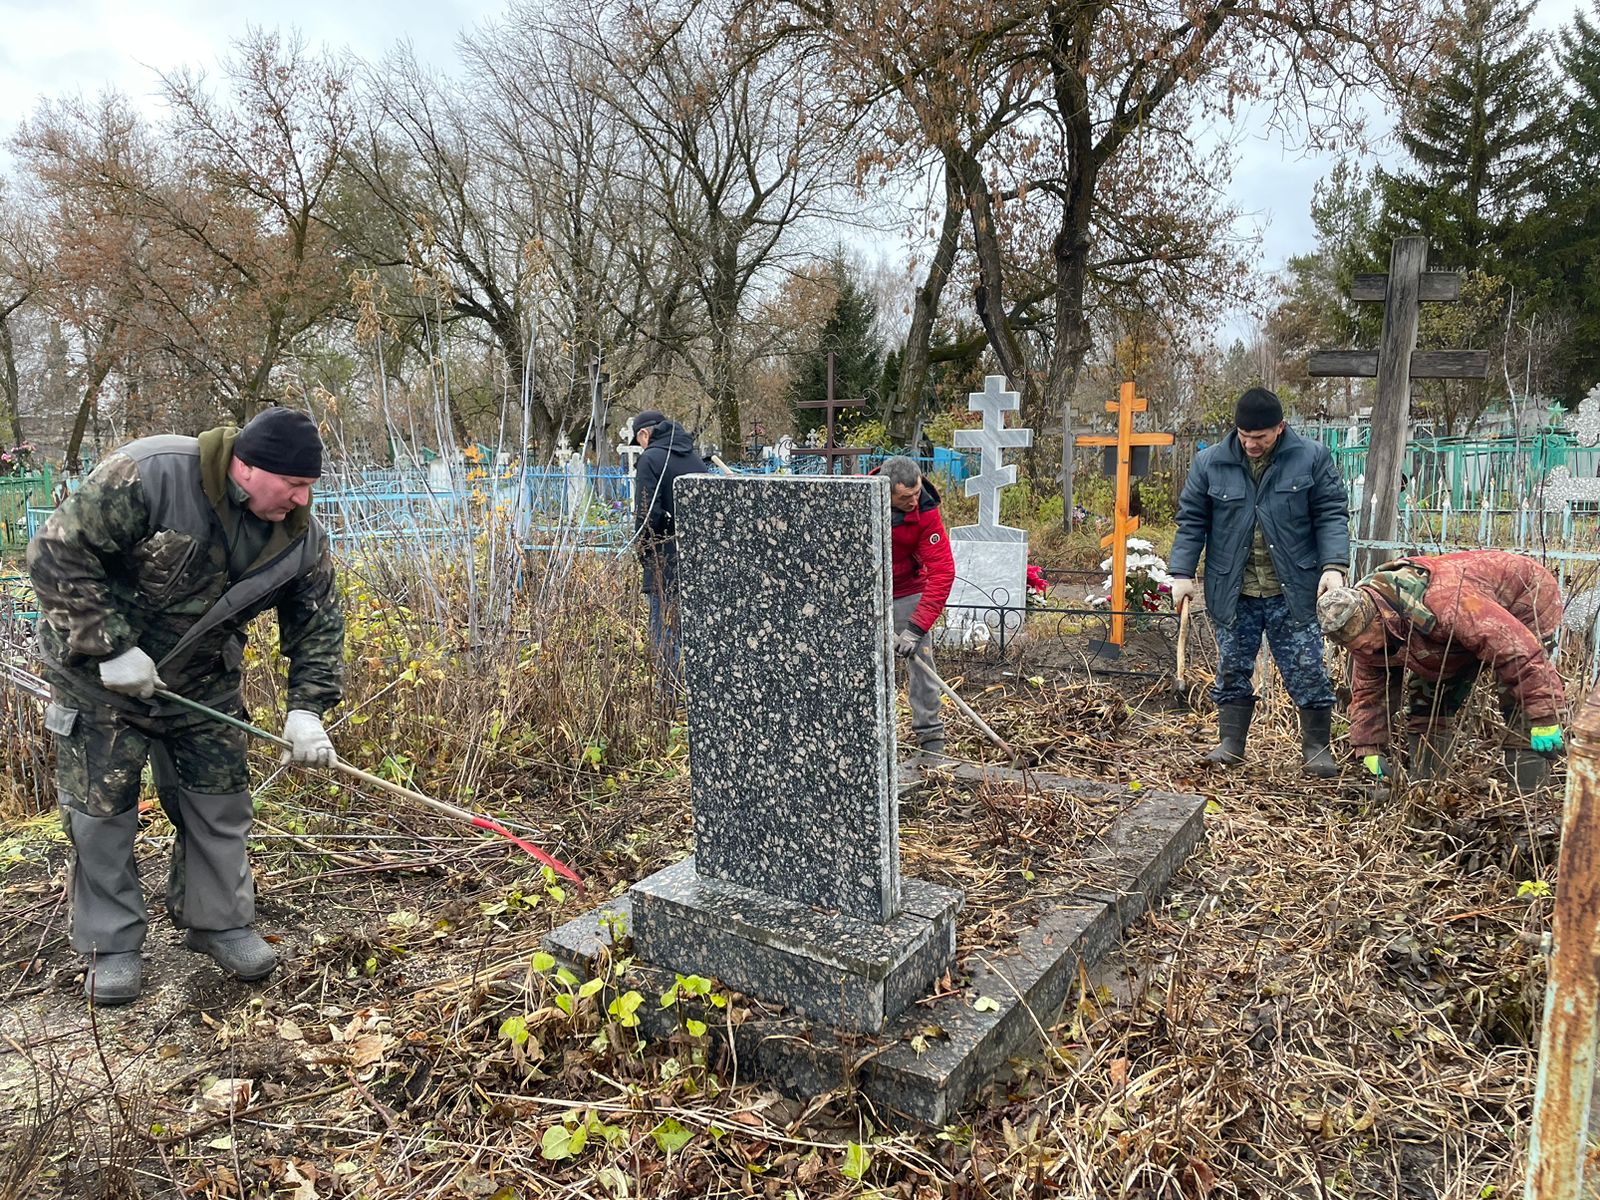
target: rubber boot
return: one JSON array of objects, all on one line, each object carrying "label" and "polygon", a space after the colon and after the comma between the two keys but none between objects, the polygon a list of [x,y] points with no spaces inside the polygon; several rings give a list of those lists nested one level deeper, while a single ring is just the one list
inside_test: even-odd
[{"label": "rubber boot", "polygon": [[1408,759],[1407,776],[1414,782],[1432,781],[1439,774],[1441,766],[1447,763],[1453,749],[1454,739],[1453,732],[1437,729],[1431,729],[1424,733],[1407,732]]},{"label": "rubber boot", "polygon": [[94,956],[85,963],[84,995],[95,1005],[113,1005],[131,1002],[140,995],[142,987],[142,961],[139,952],[122,952]]},{"label": "rubber boot", "polygon": [[1530,794],[1543,785],[1550,771],[1550,759],[1541,753],[1530,749],[1507,748],[1504,753],[1506,771],[1511,783],[1519,793]]},{"label": "rubber boot", "polygon": [[189,929],[185,937],[185,946],[191,950],[209,955],[223,970],[244,981],[258,980],[271,973],[277,964],[277,953],[252,929],[245,927],[218,931]]},{"label": "rubber boot", "polygon": [[1303,767],[1306,773],[1318,778],[1332,778],[1338,775],[1339,768],[1329,748],[1332,712],[1332,708],[1299,708],[1302,745]]},{"label": "rubber boot", "polygon": [[1248,702],[1221,704],[1218,709],[1219,744],[1206,754],[1206,759],[1212,763],[1232,765],[1243,761],[1246,743],[1255,705],[1253,701]]}]

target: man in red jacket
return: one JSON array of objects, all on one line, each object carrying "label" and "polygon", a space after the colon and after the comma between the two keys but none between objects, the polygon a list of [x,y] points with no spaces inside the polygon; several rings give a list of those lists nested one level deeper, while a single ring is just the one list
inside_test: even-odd
[{"label": "man in red jacket", "polygon": [[1318,603],[1318,621],[1327,636],[1345,645],[1353,655],[1352,697],[1348,711],[1352,751],[1375,777],[1390,773],[1384,752],[1403,672],[1412,779],[1430,779],[1450,754],[1450,722],[1463,706],[1483,666],[1495,670],[1506,724],[1505,760],[1513,780],[1522,790],[1538,786],[1548,772],[1548,757],[1563,746],[1559,717],[1565,702],[1564,684],[1549,654],[1564,611],[1556,578],[1533,559],[1506,551],[1477,550],[1433,556],[1416,556],[1384,564],[1354,587],[1331,590]]},{"label": "man in red jacket", "polygon": [[928,633],[946,605],[955,577],[954,559],[940,513],[938,491],[923,476],[916,461],[906,456],[889,457],[875,472],[887,478],[891,486],[892,562],[896,654],[911,661],[907,685],[913,732],[923,754],[943,754],[945,747],[945,731],[940,711],[941,693],[935,681],[935,668]]}]

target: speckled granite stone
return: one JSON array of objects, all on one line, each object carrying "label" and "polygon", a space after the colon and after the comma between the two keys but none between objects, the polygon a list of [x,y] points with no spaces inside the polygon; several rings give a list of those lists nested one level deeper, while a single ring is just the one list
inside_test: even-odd
[{"label": "speckled granite stone", "polygon": [[868,921],[889,921],[900,913],[892,658],[888,486],[882,479],[688,476],[675,485],[697,869],[714,878]]},{"label": "speckled granite stone", "polygon": [[789,1010],[847,1031],[878,1032],[911,1001],[926,993],[954,957],[954,916],[963,903],[961,893],[913,879],[905,882],[906,907],[899,917],[886,923],[864,921],[841,914],[825,914],[786,899],[699,874],[692,857],[636,883],[630,892],[632,927],[636,952],[650,963],[682,972],[712,976],[735,989],[779,1001]]},{"label": "speckled granite stone", "polygon": [[[846,1079],[872,1101],[878,1114],[938,1127],[956,1119],[979,1087],[1013,1056],[1035,1052],[1041,1030],[1049,1028],[1084,970],[1113,950],[1124,927],[1156,903],[1186,858],[1204,842],[1204,798],[1146,790],[1135,805],[1116,818],[1086,862],[1084,886],[1040,915],[1036,925],[1018,931],[1013,945],[968,954],[958,967],[959,987],[905,1010],[864,1047],[860,1035],[835,1033],[830,1022],[757,1007],[751,1018],[727,1031],[712,1026],[712,1035],[733,1037],[741,1073],[772,1081],[786,1093],[808,1099],[838,1087]],[[551,932],[544,942],[549,950],[581,974],[590,974],[618,926],[615,920],[601,926],[607,912],[622,911],[626,931],[629,901],[615,899]],[[1028,772],[1025,778],[1036,788],[1068,787],[1089,797],[1127,795],[1126,789],[1101,781],[1074,780],[1043,772]],[[635,960],[626,984],[648,993],[671,985],[672,972]],[[672,1034],[677,1016],[646,1006],[640,1014],[652,1037]],[[967,778],[1021,779],[1022,773],[1000,768],[957,768]],[[907,880],[907,913],[924,909],[921,889]]]}]

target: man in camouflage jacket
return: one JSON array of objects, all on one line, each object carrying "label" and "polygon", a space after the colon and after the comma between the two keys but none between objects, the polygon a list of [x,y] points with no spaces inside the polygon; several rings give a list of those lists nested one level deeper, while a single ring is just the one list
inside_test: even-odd
[{"label": "man in camouflage jacket", "polygon": [[1386,563],[1353,587],[1332,590],[1318,602],[1318,621],[1328,636],[1350,648],[1353,666],[1348,730],[1353,752],[1376,777],[1390,773],[1386,753],[1393,714],[1400,705],[1402,679],[1412,779],[1430,779],[1451,752],[1453,718],[1462,709],[1483,666],[1494,670],[1506,727],[1504,748],[1507,769],[1520,789],[1536,787],[1548,771],[1548,757],[1563,746],[1560,717],[1565,701],[1564,684],[1549,654],[1564,611],[1558,585],[1552,573],[1528,556],[1497,550],[1477,550],[1432,556],[1417,556]]},{"label": "man in camouflage jacket", "polygon": [[225,426],[194,437],[145,437],[115,451],[57,508],[27,548],[28,566],[41,608],[35,643],[54,692],[45,723],[56,737],[58,798],[75,855],[71,886],[71,945],[89,958],[84,992],[101,1004],[133,1000],[140,992],[147,917],[134,856],[141,774],[148,757],[162,804],[176,829],[166,903],[189,948],[208,954],[240,979],[261,979],[276,966],[276,954],[254,930],[254,892],[246,845],[252,817],[243,731],[160,699],[161,688],[241,716],[241,667],[247,625],[258,613],[276,609],[281,652],[288,661],[287,761],[331,766],[335,755],[320,718],[341,698],[343,627],[326,533],[310,513],[310,487],[321,474],[322,445],[313,422],[302,413],[272,407],[239,430]]}]

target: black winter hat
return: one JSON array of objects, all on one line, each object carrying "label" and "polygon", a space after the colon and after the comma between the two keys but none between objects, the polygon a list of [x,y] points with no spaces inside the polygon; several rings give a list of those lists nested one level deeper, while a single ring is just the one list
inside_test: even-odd
[{"label": "black winter hat", "polygon": [[1235,424],[1238,429],[1249,432],[1259,431],[1276,428],[1284,419],[1282,403],[1276,394],[1264,388],[1255,387],[1243,392],[1236,405]]},{"label": "black winter hat", "polygon": [[633,433],[635,441],[639,433],[647,429],[651,429],[667,420],[663,413],[657,410],[645,410],[633,418]]},{"label": "black winter hat", "polygon": [[263,410],[240,430],[234,442],[233,455],[245,464],[283,476],[303,478],[320,478],[322,471],[323,446],[314,421],[304,412],[276,406]]}]

